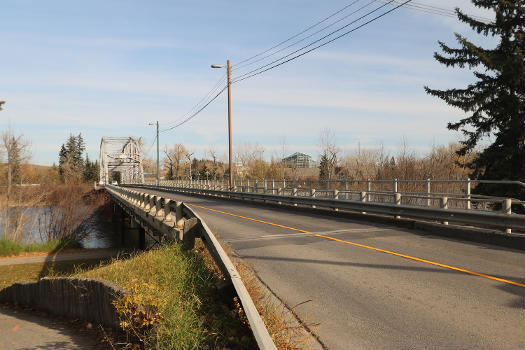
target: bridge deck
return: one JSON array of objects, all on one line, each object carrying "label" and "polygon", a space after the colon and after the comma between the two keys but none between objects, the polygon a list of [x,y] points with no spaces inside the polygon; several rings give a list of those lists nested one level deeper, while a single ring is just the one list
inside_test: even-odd
[{"label": "bridge deck", "polygon": [[[470,242],[463,242],[434,236],[420,235],[415,231],[286,211],[213,198],[206,199],[159,192],[162,196],[184,201],[202,217],[213,231],[255,269],[258,275],[289,307],[308,300],[312,301],[296,308],[296,312],[303,321],[321,324],[313,330],[329,349],[372,348],[404,349],[409,348],[523,348],[525,344],[525,276],[524,253]],[[519,283],[515,285],[377,251],[369,248],[379,248],[419,258]],[[313,236],[295,229],[321,234],[333,239]],[[351,243],[361,244],[370,247],[357,246]]]}]

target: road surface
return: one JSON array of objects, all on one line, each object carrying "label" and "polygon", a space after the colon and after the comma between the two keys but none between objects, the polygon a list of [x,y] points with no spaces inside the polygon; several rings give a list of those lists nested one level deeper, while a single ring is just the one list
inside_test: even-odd
[{"label": "road surface", "polygon": [[254,204],[210,198],[194,197],[163,192],[162,196],[184,201],[202,217],[211,229],[254,269],[263,282],[290,307],[311,300],[295,309],[299,317],[307,323],[320,323],[312,330],[327,349],[524,349],[525,342],[525,253],[514,250],[420,234],[416,231],[371,223],[291,211]]}]

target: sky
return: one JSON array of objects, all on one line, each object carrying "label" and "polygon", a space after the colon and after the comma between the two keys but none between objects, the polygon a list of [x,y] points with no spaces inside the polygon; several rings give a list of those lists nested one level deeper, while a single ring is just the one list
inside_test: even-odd
[{"label": "sky", "polygon": [[[355,1],[280,0],[252,1],[131,1],[55,1],[3,0],[0,15],[0,100],[5,100],[4,110],[0,112],[0,132],[10,128],[17,134],[23,134],[31,143],[32,163],[46,165],[57,162],[60,145],[72,134],[82,133],[90,159],[98,159],[100,141],[103,136],[141,136],[145,142],[145,153],[153,157],[155,128],[147,124],[158,120],[161,130],[172,126],[208,93],[226,71],[210,68],[210,64],[224,64],[228,58],[234,64],[266,50]],[[465,117],[464,113],[425,93],[423,86],[442,89],[467,86],[473,80],[471,71],[443,67],[433,59],[439,40],[456,47],[454,31],[478,43],[491,45],[490,39],[480,37],[456,19],[401,8],[332,43],[268,72],[232,85],[232,127],[234,151],[247,143],[264,146],[266,157],[280,156],[284,145],[285,153],[302,152],[318,157],[320,132],[325,129],[331,129],[343,154],[362,148],[376,148],[380,145],[394,153],[404,141],[410,149],[423,154],[433,146],[461,140],[461,134],[446,129],[447,123]],[[222,94],[204,110],[184,125],[160,134],[160,148],[183,142],[197,157],[204,157],[211,147],[219,154],[227,154],[227,94]],[[492,15],[473,7],[468,0],[419,0],[420,3],[451,9],[458,7],[468,13],[488,17]],[[328,24],[366,4],[372,0],[359,0],[344,12],[323,24]],[[290,49],[246,68],[255,68],[287,53]],[[244,69],[233,66],[232,76],[238,76]],[[332,30],[356,18],[356,14],[336,25]],[[307,43],[329,32],[328,29],[302,43]],[[370,9],[385,3],[375,0]]]}]

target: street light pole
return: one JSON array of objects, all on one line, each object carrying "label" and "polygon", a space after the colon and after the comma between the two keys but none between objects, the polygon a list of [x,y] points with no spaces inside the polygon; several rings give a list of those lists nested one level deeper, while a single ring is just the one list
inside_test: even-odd
[{"label": "street light pole", "polygon": [[156,185],[159,186],[160,184],[160,178],[159,171],[160,173],[159,160],[159,123],[157,120],[156,123],[148,123],[148,125],[156,125],[156,131],[157,149],[156,174]]},{"label": "street light pole", "polygon": [[229,144],[229,183],[230,191],[234,190],[233,189],[233,183],[232,160],[232,142],[231,119],[231,71],[230,60],[227,60],[227,73],[228,95],[228,122]]},{"label": "street light pole", "polygon": [[[227,77],[228,99],[228,125],[229,147],[229,186],[231,192],[233,189],[232,152],[232,143],[231,120],[231,69],[230,60],[227,60],[227,66],[226,64],[227,72]],[[226,66],[222,65],[212,64],[211,67],[214,68],[223,68]]]},{"label": "street light pole", "polygon": [[157,169],[156,178],[157,186],[161,185],[160,184],[160,172],[159,153],[159,123],[157,120],[156,124],[157,134]]}]

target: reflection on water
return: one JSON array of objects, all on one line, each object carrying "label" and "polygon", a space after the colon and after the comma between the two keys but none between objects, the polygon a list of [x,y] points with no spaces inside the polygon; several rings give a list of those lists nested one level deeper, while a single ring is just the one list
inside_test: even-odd
[{"label": "reflection on water", "polygon": [[[121,248],[119,247],[133,248],[138,246],[138,231],[129,229],[124,230],[125,239],[123,245],[120,230],[120,224],[113,215],[112,211],[109,206],[105,206],[87,219],[86,225],[82,225],[85,229],[79,232],[77,236],[85,248]],[[17,208],[10,208],[12,216],[22,216],[20,224],[22,235],[21,241],[25,243],[42,242],[45,238],[45,234],[40,234],[45,232],[44,224],[45,220],[44,213],[45,207],[19,207]],[[0,238],[4,236],[5,230],[5,209],[0,212]]]}]

